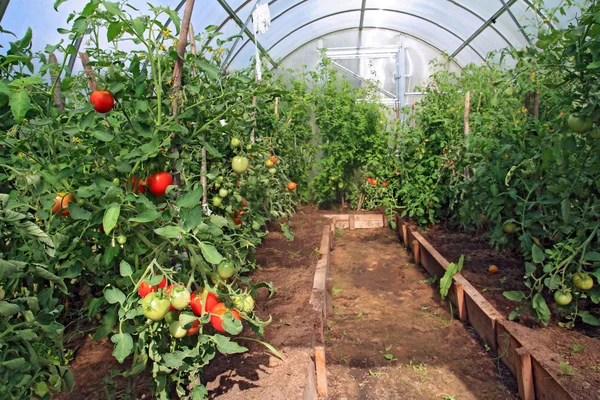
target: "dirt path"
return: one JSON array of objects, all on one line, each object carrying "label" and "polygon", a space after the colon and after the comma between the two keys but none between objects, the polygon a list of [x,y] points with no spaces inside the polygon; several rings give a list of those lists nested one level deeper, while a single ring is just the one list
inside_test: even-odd
[{"label": "dirt path", "polygon": [[330,399],[436,399],[485,400],[516,399],[516,381],[478,342],[473,333],[459,321],[454,319],[440,300],[437,287],[431,286],[425,271],[412,263],[392,231],[388,229],[339,231],[335,249],[332,254],[332,274],[334,281],[334,315],[327,333],[327,362]]}]

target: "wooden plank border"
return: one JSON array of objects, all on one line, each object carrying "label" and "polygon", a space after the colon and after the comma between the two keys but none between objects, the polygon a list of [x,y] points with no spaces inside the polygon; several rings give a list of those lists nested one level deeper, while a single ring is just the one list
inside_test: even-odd
[{"label": "wooden plank border", "polygon": [[[562,399],[569,400],[573,398],[552,373],[544,366],[544,352],[534,348],[527,347],[526,332],[527,328],[506,320],[504,316],[496,310],[463,275],[459,273],[454,275],[452,285],[447,298],[457,306],[459,319],[470,324],[488,346],[496,351],[503,362],[516,377],[518,382],[519,397],[524,400],[557,400]],[[415,263],[422,265],[430,275],[442,277],[449,263],[421,234],[413,230],[400,217],[396,216],[396,232],[406,248],[413,251]]]}]

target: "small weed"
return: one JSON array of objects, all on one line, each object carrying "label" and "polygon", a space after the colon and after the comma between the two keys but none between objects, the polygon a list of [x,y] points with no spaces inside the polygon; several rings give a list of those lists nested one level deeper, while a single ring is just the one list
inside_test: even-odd
[{"label": "small weed", "polygon": [[486,287],[482,288],[481,292],[483,293],[488,291],[488,288],[484,288]]},{"label": "small weed", "polygon": [[499,281],[503,286],[506,282],[507,278],[508,277],[504,276],[503,277],[499,279]]},{"label": "small weed", "polygon": [[333,287],[332,290],[332,295],[334,295],[334,296],[342,292],[344,290],[340,288]]},{"label": "small weed", "polygon": [[289,258],[293,260],[299,258],[301,253],[302,249],[301,249],[296,252],[292,252],[290,251],[288,252],[289,256]]},{"label": "small weed", "polygon": [[331,330],[333,325],[333,321],[329,320],[331,321],[327,321],[327,326],[329,330]]},{"label": "small weed", "polygon": [[444,400],[455,400],[455,395],[443,394],[442,394],[441,398]]},{"label": "small weed", "polygon": [[286,325],[284,326],[291,326],[291,323],[290,323],[286,321],[281,318],[279,320],[280,325],[282,326]]},{"label": "small weed", "polygon": [[385,348],[385,352],[384,356],[386,360],[391,361],[397,361],[397,360],[391,352],[392,345],[390,345]]},{"label": "small weed", "polygon": [[414,364],[412,360],[409,360],[409,362],[408,366],[412,367],[413,370],[418,371],[427,371],[427,369],[424,365],[423,363],[415,364]]},{"label": "small weed", "polygon": [[359,319],[361,319],[363,315],[363,312],[360,312],[358,313],[356,318]]},{"label": "small weed", "polygon": [[344,231],[344,229],[342,228],[338,228],[335,230],[334,237],[336,239],[337,239],[343,235]]},{"label": "small weed", "polygon": [[349,364],[347,360],[343,355],[341,358],[340,356],[340,363],[342,363]]},{"label": "small weed", "polygon": [[381,376],[381,372],[373,372],[370,368],[369,370],[369,375],[376,377],[377,377]]},{"label": "small weed", "polygon": [[564,376],[572,376],[573,374],[573,367],[568,364],[568,362],[562,361],[563,360],[559,361],[561,368],[561,372],[560,370],[559,375]]},{"label": "small weed", "polygon": [[585,344],[582,344],[577,341],[572,345],[571,355],[572,355],[580,353],[584,353],[587,347]]},{"label": "small weed", "polygon": [[600,371],[600,365],[594,365],[596,366],[592,366],[592,369],[599,371]]},{"label": "small weed", "polygon": [[437,281],[437,276],[434,275],[426,279],[418,281],[418,284],[422,285],[423,284],[428,284],[432,285],[436,283]]},{"label": "small weed", "polygon": [[491,350],[488,344],[484,344],[484,348],[486,352],[489,352]]}]

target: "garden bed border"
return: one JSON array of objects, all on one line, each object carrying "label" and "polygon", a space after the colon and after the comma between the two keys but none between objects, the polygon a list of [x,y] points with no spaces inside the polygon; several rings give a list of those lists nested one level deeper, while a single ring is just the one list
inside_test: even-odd
[{"label": "garden bed border", "polygon": [[[461,274],[457,273],[453,276],[452,285],[448,294],[450,301],[457,307],[459,319],[470,324],[489,347],[495,350],[502,361],[517,378],[519,395],[524,400],[566,400],[573,399],[567,389],[562,386],[554,374],[549,371],[543,349],[528,341],[528,328],[507,320]],[[416,264],[421,264],[429,274],[442,278],[449,263],[419,232],[413,230],[400,216],[396,216],[396,231],[406,248],[412,250]]]}]

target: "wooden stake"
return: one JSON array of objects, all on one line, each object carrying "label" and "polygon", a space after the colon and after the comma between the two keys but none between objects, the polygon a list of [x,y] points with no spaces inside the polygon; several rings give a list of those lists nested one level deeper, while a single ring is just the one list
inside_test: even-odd
[{"label": "wooden stake", "polygon": [[519,356],[519,360],[517,362],[517,375],[519,395],[522,400],[535,400],[535,388],[533,378],[533,370],[531,358],[531,355],[528,349],[522,347],[515,350]]},{"label": "wooden stake", "polygon": [[[171,103],[172,107],[172,115],[175,116],[178,114],[178,108],[180,100],[183,68],[186,47],[188,42],[188,35],[190,26],[190,22],[195,0],[186,0],[186,4],[180,30],[177,47],[177,52],[178,56],[175,62],[172,78],[172,90],[171,88],[172,99]],[[173,183],[178,186],[181,184],[180,173],[177,169],[172,169]],[[180,147],[173,141],[171,150],[174,154],[180,151]],[[173,134],[172,139],[176,139],[177,135]]]},{"label": "wooden stake", "polygon": [[[470,103],[470,91],[467,91],[465,98],[464,122],[464,134],[467,135],[470,133],[469,119]],[[465,167],[465,174],[467,179],[470,180],[471,178],[471,172],[469,167]]]},{"label": "wooden stake", "polygon": [[85,73],[88,78],[88,85],[91,91],[93,92],[97,90],[97,84],[95,76],[92,67],[88,65],[89,61],[90,61],[89,57],[86,52],[80,52],[79,54],[84,70]]},{"label": "wooden stake", "polygon": [[275,109],[274,111],[276,115],[280,115],[279,114],[278,110],[279,111],[278,107],[279,105],[279,97],[275,98]]},{"label": "wooden stake", "polygon": [[[61,111],[64,111],[65,107],[61,89],[60,88],[61,81],[60,77],[57,72],[58,68],[56,68],[50,69],[51,80],[53,85],[54,85],[53,100],[55,107]],[[51,53],[49,56],[50,63],[57,67],[58,67],[58,62],[56,57],[54,53]]]},{"label": "wooden stake", "polygon": [[457,300],[457,304],[459,320],[463,322],[467,321],[467,312],[465,304],[465,297],[463,285],[459,283],[455,282],[454,283],[455,291]]},{"label": "wooden stake", "polygon": [[315,346],[315,361],[317,380],[317,390],[319,398],[327,398],[328,394],[327,380],[326,373],[326,367],[325,350],[324,346]]}]

